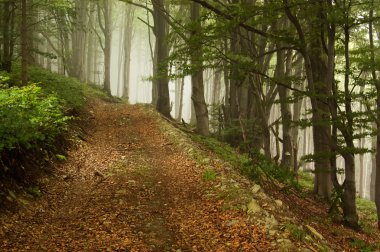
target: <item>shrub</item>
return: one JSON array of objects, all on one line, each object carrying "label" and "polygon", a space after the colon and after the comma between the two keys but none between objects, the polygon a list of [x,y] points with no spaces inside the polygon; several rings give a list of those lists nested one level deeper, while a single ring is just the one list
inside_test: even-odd
[{"label": "shrub", "polygon": [[210,168],[206,169],[203,173],[203,180],[206,181],[211,181],[215,180],[217,175],[216,171]]},{"label": "shrub", "polygon": [[47,95],[43,93],[42,89],[35,84],[20,88],[14,87],[0,90],[0,151],[13,149],[19,147],[31,148],[36,146],[35,144],[41,141],[48,143],[53,141],[57,135],[61,133],[66,127],[67,120],[71,119],[63,114],[62,106],[59,102],[59,99],[53,94]]}]

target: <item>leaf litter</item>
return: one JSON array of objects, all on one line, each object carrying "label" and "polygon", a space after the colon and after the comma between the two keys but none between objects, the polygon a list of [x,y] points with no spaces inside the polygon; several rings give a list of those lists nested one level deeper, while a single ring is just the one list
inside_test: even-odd
[{"label": "leaf litter", "polygon": [[[189,152],[187,146],[167,130],[170,126],[163,126],[163,120],[147,108],[140,106],[132,106],[121,103],[109,103],[102,101],[94,101],[90,107],[93,117],[85,128],[89,135],[86,141],[82,141],[70,150],[67,160],[56,164],[55,175],[41,181],[42,196],[32,201],[15,213],[4,212],[0,217],[0,247],[2,251],[179,251],[279,251],[263,225],[251,220],[242,209],[225,208],[226,200],[216,193],[208,193],[216,188],[216,181],[207,183],[202,180],[202,174],[208,165],[199,164]],[[217,162],[206,160],[215,167],[223,165]]]}]

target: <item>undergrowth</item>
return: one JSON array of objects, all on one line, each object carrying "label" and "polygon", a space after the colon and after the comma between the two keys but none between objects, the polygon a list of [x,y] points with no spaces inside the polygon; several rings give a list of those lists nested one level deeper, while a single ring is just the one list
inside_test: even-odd
[{"label": "undergrowth", "polygon": [[[110,99],[110,97],[106,94],[99,88],[94,85],[85,84],[81,82],[77,79],[65,76],[60,74],[54,73],[42,68],[31,66],[28,68],[29,78],[30,83],[38,83],[42,89],[44,93],[48,94],[52,94],[56,95],[63,104],[66,109],[76,110],[80,110],[84,108],[88,100],[95,97],[99,97],[105,99]],[[19,82],[20,70],[20,66],[15,63],[13,71],[10,75],[11,82],[16,86]]]},{"label": "undergrowth", "polygon": [[49,143],[53,142],[56,136],[66,129],[67,121],[71,118],[64,115],[63,110],[58,98],[54,95],[47,95],[43,94],[42,89],[33,83],[32,85],[20,88],[16,87],[0,89],[0,117],[2,121],[0,125],[0,152],[4,150],[10,150],[16,148],[25,148],[29,149],[38,146],[37,142],[42,141]]},{"label": "undergrowth", "polygon": [[[227,144],[223,143],[212,137],[204,137],[193,134],[192,139],[214,152],[218,157],[232,165],[244,175],[258,183],[262,183],[263,176],[271,179],[275,182],[279,182],[284,185],[283,190],[286,194],[286,189],[294,189],[301,196],[308,192],[312,192],[314,178],[310,172],[304,172],[300,171],[296,174],[284,168],[265,158],[265,156],[258,152],[253,152],[249,154],[242,154]],[[376,207],[374,202],[366,199],[357,198],[357,207],[360,219],[360,224],[364,232],[372,237],[378,237],[376,226],[377,222]],[[380,245],[377,241],[371,242],[357,239],[353,239],[351,245],[360,251],[379,251]],[[285,226],[289,231],[293,239],[300,241],[305,240],[305,231],[299,226],[293,224],[289,224]],[[331,219],[324,219],[327,225],[332,225]],[[322,252],[324,248],[320,248]],[[323,221],[318,219],[318,222]]]},{"label": "undergrowth", "polygon": [[241,153],[238,152],[228,144],[223,143],[212,137],[204,137],[197,135],[193,135],[192,137],[195,141],[200,143],[208,148],[218,155],[222,159],[235,167],[239,169],[242,174],[257,182],[260,182],[260,177],[264,175],[268,177],[273,178],[287,185],[298,189],[299,185],[294,174],[290,171],[277,165],[271,161],[266,159],[265,156],[258,152],[254,152],[249,154]]},{"label": "undergrowth", "polygon": [[[79,116],[84,109],[88,101],[96,97],[107,99],[112,99],[98,88],[82,83],[74,78],[70,78],[36,67],[29,67],[29,84],[25,86],[20,86],[20,66],[16,63],[11,74],[0,72],[0,194],[0,205],[4,206],[6,201],[10,202],[17,201],[13,192],[27,188],[36,188],[34,182],[41,172],[49,172],[50,160],[66,161],[65,151],[68,141],[65,136],[69,128],[69,121]],[[38,190],[23,190],[29,194],[39,195]]]}]

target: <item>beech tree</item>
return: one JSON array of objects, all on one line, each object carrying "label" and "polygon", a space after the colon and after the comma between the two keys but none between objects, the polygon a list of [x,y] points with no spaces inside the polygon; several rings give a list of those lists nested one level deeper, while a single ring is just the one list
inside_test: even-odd
[{"label": "beech tree", "polygon": [[[154,34],[154,43],[149,49],[153,61],[152,87],[152,103],[164,117],[182,119],[185,101],[184,89],[191,86],[191,112],[197,133],[206,136],[214,134],[242,151],[256,154],[269,162],[276,163],[279,171],[288,173],[295,180],[298,171],[308,165],[314,172],[314,192],[331,203],[331,210],[342,210],[344,219],[349,226],[357,229],[359,221],[356,206],[356,194],[365,195],[364,156],[374,146],[371,185],[371,195],[380,210],[380,153],[379,122],[380,90],[377,53],[379,46],[380,30],[377,1],[338,0],[226,1],[195,0],[178,2],[158,0],[144,2],[127,1],[120,20],[113,0],[81,1],[77,0],[33,1],[3,1],[2,5],[0,49],[1,70],[12,71],[12,60],[20,58],[22,67],[22,82],[27,84],[26,65],[38,63],[49,69],[86,81],[101,84],[109,95],[112,87],[112,40],[114,19],[121,23],[118,51],[118,95],[128,98],[131,72],[132,33],[135,16],[148,27],[149,35]],[[169,84],[175,81],[174,100],[169,96]],[[133,15],[136,7],[144,9],[147,15]],[[27,15],[31,10],[39,14],[32,17]],[[46,42],[36,43],[41,35]],[[28,8],[27,3],[37,6]],[[36,25],[29,29],[28,23]]]}]

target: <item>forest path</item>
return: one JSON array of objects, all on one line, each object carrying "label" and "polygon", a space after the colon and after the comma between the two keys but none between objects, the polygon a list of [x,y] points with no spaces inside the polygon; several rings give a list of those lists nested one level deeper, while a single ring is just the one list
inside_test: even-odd
[{"label": "forest path", "polygon": [[260,227],[250,224],[242,211],[230,211],[223,208],[221,200],[207,195],[207,184],[202,180],[203,168],[181,146],[175,139],[170,139],[160,126],[162,119],[140,106],[132,106],[119,103],[111,103],[96,101],[89,108],[92,115],[89,123],[87,141],[80,142],[78,147],[70,151],[68,160],[57,166],[56,176],[44,178],[40,187],[44,195],[36,200],[32,201],[16,213],[3,215],[0,219],[0,247],[2,251],[183,251],[271,251],[271,244]]}]

